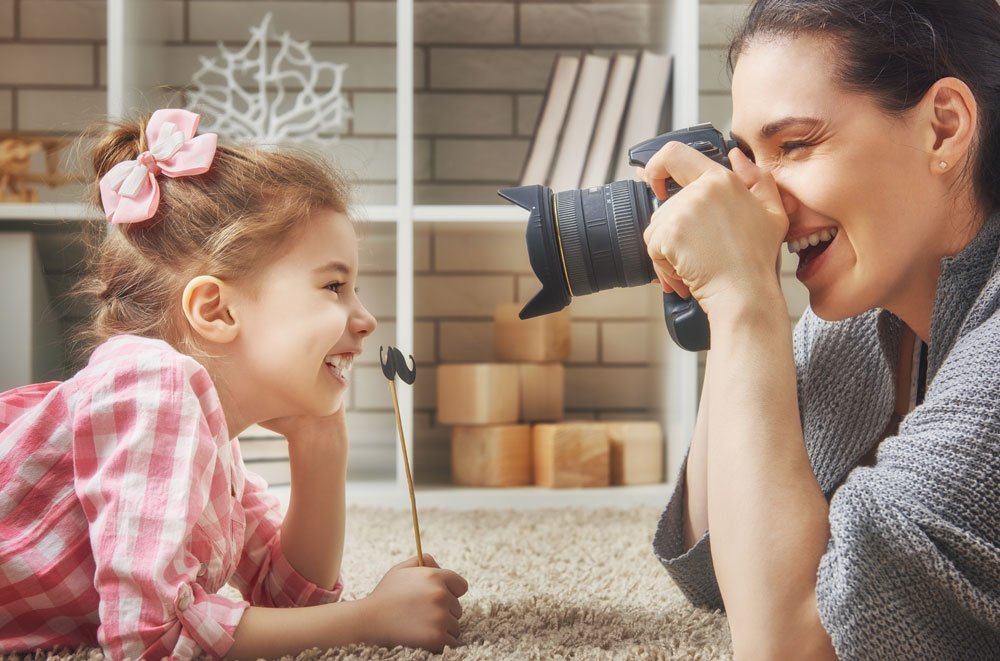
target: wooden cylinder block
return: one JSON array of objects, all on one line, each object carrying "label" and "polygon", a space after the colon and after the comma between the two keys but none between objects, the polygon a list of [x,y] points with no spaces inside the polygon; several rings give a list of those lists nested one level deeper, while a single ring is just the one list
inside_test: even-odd
[{"label": "wooden cylinder block", "polygon": [[564,413],[565,387],[565,369],[561,363],[524,363],[519,365],[520,373],[520,398],[521,420],[527,422],[552,422],[562,420]]},{"label": "wooden cylinder block", "polygon": [[548,487],[588,487],[607,486],[609,482],[610,445],[606,429],[602,425],[569,423],[533,425],[533,436],[534,476],[536,484]]},{"label": "wooden cylinder block", "polygon": [[453,426],[451,441],[451,466],[453,482],[458,485],[499,487],[508,486],[522,486],[532,484],[532,444],[531,429],[529,425],[492,425],[477,427]]},{"label": "wooden cylinder block", "polygon": [[629,485],[658,483],[663,481],[664,461],[664,440],[660,423],[653,421],[604,422],[610,442],[610,477],[612,485]]},{"label": "wooden cylinder block", "polygon": [[563,362],[567,360],[570,352],[570,314],[568,309],[554,313],[523,320],[518,317],[521,306],[516,304],[505,304],[496,306],[494,315],[495,327],[494,357],[499,361],[512,362]]},{"label": "wooden cylinder block", "polygon": [[464,364],[440,364],[437,369],[437,410],[439,423],[449,425],[480,425],[517,423],[520,415],[519,371],[517,365],[490,363]]}]

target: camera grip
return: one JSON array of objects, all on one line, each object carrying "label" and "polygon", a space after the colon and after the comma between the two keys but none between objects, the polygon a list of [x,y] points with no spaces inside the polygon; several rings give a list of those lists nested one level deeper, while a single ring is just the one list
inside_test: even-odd
[{"label": "camera grip", "polygon": [[678,294],[672,292],[663,294],[664,316],[669,335],[676,344],[687,351],[701,351],[710,349],[710,330],[707,316],[693,297],[686,299],[681,298]]}]

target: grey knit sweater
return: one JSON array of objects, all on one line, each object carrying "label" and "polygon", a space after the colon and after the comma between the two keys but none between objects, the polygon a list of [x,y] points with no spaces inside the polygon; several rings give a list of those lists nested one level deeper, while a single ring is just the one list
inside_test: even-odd
[{"label": "grey knit sweater", "polygon": [[[861,459],[880,441],[892,415],[902,322],[887,311],[872,311],[841,322],[824,322],[808,310],[795,329],[794,344],[800,411],[807,451],[817,480],[829,500],[830,540],[817,572],[817,597],[820,616],[840,659],[1000,659],[1000,255],[1000,215],[996,213],[960,255],[944,259],[933,309],[925,401],[902,420],[898,433],[879,444],[875,466],[860,466]],[[724,608],[713,570],[708,532],[694,547],[685,551],[682,532],[685,474],[682,466],[675,491],[662,516],[652,545],[656,554],[687,597],[699,607]]]}]

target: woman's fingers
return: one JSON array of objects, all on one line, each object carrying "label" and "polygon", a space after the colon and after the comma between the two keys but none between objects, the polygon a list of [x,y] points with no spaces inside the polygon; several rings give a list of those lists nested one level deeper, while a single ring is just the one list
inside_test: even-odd
[{"label": "woman's fingers", "polygon": [[707,172],[724,166],[683,142],[674,141],[667,143],[650,158],[644,169],[643,175],[660,200],[667,198],[665,179],[671,178],[682,187],[689,185]]},{"label": "woman's fingers", "polygon": [[729,154],[732,170],[755,196],[762,201],[768,210],[774,212],[784,213],[784,206],[774,178],[767,172],[756,165],[739,148],[734,148]]}]

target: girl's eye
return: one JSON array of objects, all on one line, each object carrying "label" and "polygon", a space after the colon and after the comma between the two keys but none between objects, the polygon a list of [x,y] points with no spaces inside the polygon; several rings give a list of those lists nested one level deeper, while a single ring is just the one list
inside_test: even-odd
[{"label": "girl's eye", "polygon": [[333,283],[326,284],[324,288],[335,293],[341,293],[342,289],[345,285],[344,283],[340,282],[333,282]]}]

